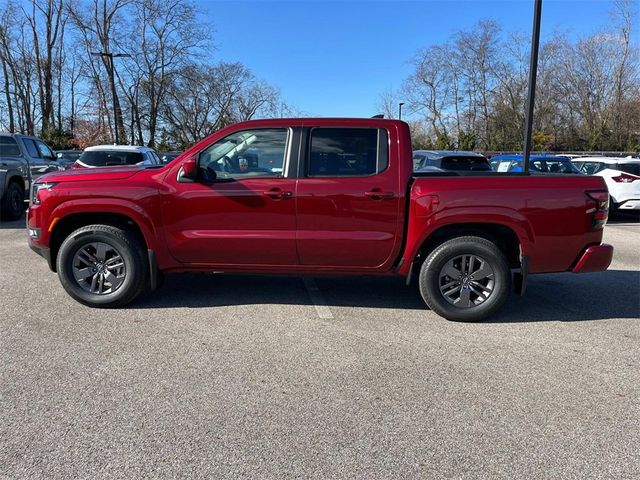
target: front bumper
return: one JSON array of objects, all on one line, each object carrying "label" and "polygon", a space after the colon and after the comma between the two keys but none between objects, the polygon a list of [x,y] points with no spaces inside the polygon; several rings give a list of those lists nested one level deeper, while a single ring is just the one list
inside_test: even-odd
[{"label": "front bumper", "polygon": [[613,246],[606,244],[601,244],[589,247],[585,250],[571,271],[574,273],[583,273],[601,271],[606,270],[609,266],[613,257]]},{"label": "front bumper", "polygon": [[55,271],[54,265],[52,263],[51,253],[49,248],[42,247],[34,244],[30,239],[29,241],[29,247],[35,252],[46,260],[50,269],[53,271]]}]

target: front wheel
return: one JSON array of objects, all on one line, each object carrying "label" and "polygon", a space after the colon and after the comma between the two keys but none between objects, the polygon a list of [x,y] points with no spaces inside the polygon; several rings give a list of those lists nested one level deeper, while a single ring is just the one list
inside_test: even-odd
[{"label": "front wheel", "polygon": [[116,227],[105,225],[90,225],[79,229],[70,234],[61,245],[57,259],[57,269],[59,278],[66,292],[79,302],[92,307],[119,307],[131,302],[145,289],[148,277],[145,258],[142,247],[131,233]]},{"label": "front wheel", "polygon": [[420,272],[419,283],[420,292],[427,305],[435,312],[448,320],[473,322],[483,320],[497,311],[507,299],[511,290],[511,271],[506,258],[495,244],[481,237],[467,236],[455,238],[445,242],[431,252],[423,264]]},{"label": "front wheel", "polygon": [[18,183],[14,182],[10,182],[1,201],[0,206],[3,220],[16,220],[20,218],[25,210],[24,199],[24,191]]}]

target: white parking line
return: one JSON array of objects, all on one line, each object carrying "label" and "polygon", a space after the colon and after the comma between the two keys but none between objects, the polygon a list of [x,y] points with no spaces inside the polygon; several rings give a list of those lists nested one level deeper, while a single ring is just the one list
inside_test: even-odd
[{"label": "white parking line", "polygon": [[303,278],[304,283],[309,295],[318,315],[322,319],[332,319],[333,316],[330,309],[326,304],[321,292],[316,283],[312,278]]}]

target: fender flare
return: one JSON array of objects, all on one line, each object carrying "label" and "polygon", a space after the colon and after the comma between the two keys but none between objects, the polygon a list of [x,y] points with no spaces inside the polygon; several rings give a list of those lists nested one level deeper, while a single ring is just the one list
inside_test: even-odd
[{"label": "fender flare", "polygon": [[112,198],[106,198],[98,199],[93,198],[89,199],[79,199],[66,201],[57,206],[50,214],[51,222],[58,222],[63,219],[75,214],[101,213],[102,214],[107,213],[123,215],[131,219],[138,227],[141,231],[148,249],[154,250],[158,250],[158,234],[157,229],[147,212],[138,205],[133,202],[127,200]]},{"label": "fender flare", "polygon": [[443,227],[452,226],[463,226],[467,224],[485,224],[505,227],[514,232],[519,241],[521,250],[523,255],[529,255],[535,245],[535,236],[529,220],[517,211],[507,207],[492,207],[480,206],[474,207],[465,206],[444,209],[427,218],[417,235],[412,235],[416,239],[407,249],[401,271],[409,270],[423,244],[436,232]]},{"label": "fender flare", "polygon": [[16,169],[10,169],[6,170],[0,170],[0,184],[2,187],[0,190],[0,197],[2,197],[12,179],[19,178],[25,194],[25,198],[29,197],[28,196],[28,191],[24,176],[20,170]]}]

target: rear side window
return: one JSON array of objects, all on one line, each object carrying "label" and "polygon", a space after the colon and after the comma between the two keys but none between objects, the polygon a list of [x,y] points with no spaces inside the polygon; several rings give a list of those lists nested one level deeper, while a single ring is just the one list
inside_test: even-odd
[{"label": "rear side window", "polygon": [[114,166],[125,165],[134,165],[144,161],[144,157],[142,153],[138,152],[116,151],[84,151],[79,159],[79,162],[92,167]]},{"label": "rear side window", "polygon": [[386,130],[370,128],[314,128],[311,132],[308,176],[317,177],[370,176],[384,171],[388,165],[388,138]]},{"label": "rear side window", "polygon": [[0,136],[0,156],[20,156],[21,154],[17,143],[15,139],[11,137],[7,136]]},{"label": "rear side window", "polygon": [[23,139],[22,139],[28,153],[30,157],[35,158],[40,158],[40,153],[33,140],[25,138]]}]

